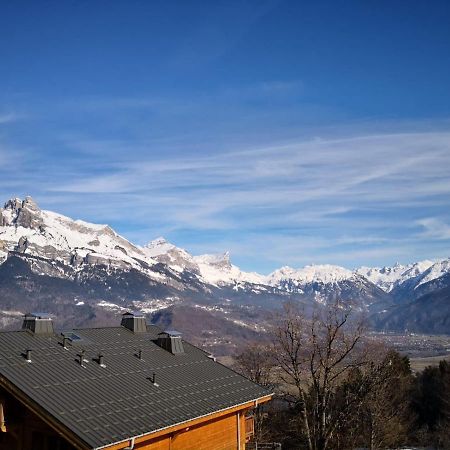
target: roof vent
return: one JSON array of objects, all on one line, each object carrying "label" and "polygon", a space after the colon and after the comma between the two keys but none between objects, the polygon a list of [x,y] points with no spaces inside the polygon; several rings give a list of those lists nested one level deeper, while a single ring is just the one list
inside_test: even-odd
[{"label": "roof vent", "polygon": [[146,321],[144,315],[139,315],[129,312],[122,315],[121,325],[134,333],[146,332],[147,330]]},{"label": "roof vent", "polygon": [[177,331],[173,330],[167,330],[158,334],[157,345],[173,354],[179,354],[184,353],[183,343],[181,337],[181,333]]},{"label": "roof vent", "polygon": [[53,326],[53,322],[49,314],[45,313],[28,313],[24,316],[24,320],[22,326],[22,330],[29,330],[35,334],[44,335],[49,335],[54,333]]}]

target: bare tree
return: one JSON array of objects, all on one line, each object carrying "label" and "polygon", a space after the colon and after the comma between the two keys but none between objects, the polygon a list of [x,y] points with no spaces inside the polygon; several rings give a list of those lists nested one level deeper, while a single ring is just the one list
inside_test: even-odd
[{"label": "bare tree", "polygon": [[362,344],[363,328],[362,321],[351,320],[349,310],[344,308],[337,300],[335,303],[315,312],[311,319],[307,319],[304,313],[296,306],[292,304],[285,305],[284,310],[278,319],[274,332],[274,356],[281,372],[280,376],[288,392],[293,395],[300,409],[301,426],[310,450],[324,450],[331,447],[331,443],[337,432],[347,419],[350,410],[361,401],[360,394],[368,390],[369,377],[361,377],[360,386],[357,390],[358,395],[349,396],[345,401],[337,402],[336,397],[337,388],[343,379],[353,370],[367,365],[368,359],[365,348]]},{"label": "bare tree", "polygon": [[242,352],[235,357],[236,367],[242,374],[251,380],[263,386],[270,386],[271,382],[271,374],[273,370],[275,361],[274,360],[271,348],[266,345],[254,343],[246,346]]},{"label": "bare tree", "polygon": [[[249,344],[235,359],[235,369],[251,380],[263,386],[267,387],[271,386],[271,379],[274,366],[275,363],[271,349],[267,345],[257,344]],[[266,434],[264,428],[264,412],[263,407],[257,406],[253,412],[255,432],[254,436],[255,440],[259,441],[263,440]]]}]

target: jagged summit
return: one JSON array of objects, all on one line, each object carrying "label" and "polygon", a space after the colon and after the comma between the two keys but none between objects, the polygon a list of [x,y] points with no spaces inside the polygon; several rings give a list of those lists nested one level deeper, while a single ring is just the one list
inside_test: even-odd
[{"label": "jagged summit", "polygon": [[169,242],[163,237],[159,237],[147,243],[144,247],[146,254],[150,256],[156,256],[164,254],[173,249],[177,247]]},{"label": "jagged summit", "polygon": [[[117,234],[108,225],[98,225],[70,218],[50,211],[41,210],[35,201],[30,197],[26,197],[23,201],[18,198],[7,201],[4,208],[0,209],[0,240],[2,244],[3,251],[24,253],[33,256],[67,264],[73,267],[80,267],[84,264],[103,264],[121,267],[135,267],[139,264],[138,260],[146,260],[145,256],[139,248]],[[145,264],[153,263],[150,259]]]},{"label": "jagged summit", "polygon": [[350,279],[354,277],[354,272],[342,267],[334,265],[308,265],[299,269],[295,269],[288,266],[285,266],[275,271],[268,275],[268,280],[271,285],[276,285],[283,281],[290,280],[302,283],[308,283],[317,282],[326,284]]},{"label": "jagged summit", "polygon": [[142,248],[143,253],[148,257],[167,265],[177,272],[182,272],[185,270],[189,270],[195,273],[198,273],[198,268],[193,258],[186,250],[177,247],[173,244],[169,242],[163,237],[158,237],[150,242]]},{"label": "jagged summit", "polygon": [[8,200],[5,204],[3,209],[0,209],[0,226],[14,225],[34,229],[41,227],[43,225],[43,221],[40,209],[32,197],[27,196],[23,201],[18,198]]},{"label": "jagged summit", "polygon": [[429,260],[421,261],[405,265],[397,263],[393,267],[386,266],[381,268],[361,267],[355,271],[366,278],[386,292],[390,292],[399,286],[422,275],[438,262]]},{"label": "jagged summit", "polygon": [[143,247],[135,245],[119,235],[109,225],[89,223],[81,220],[75,220],[57,213],[40,209],[32,197],[27,196],[24,200],[17,198],[9,199],[0,210],[0,262],[6,259],[9,252],[17,252],[67,264],[74,268],[81,268],[85,265],[103,265],[124,268],[134,268],[155,277],[162,277],[149,269],[157,263],[162,263],[175,273],[189,272],[198,278],[199,282],[218,286],[242,284],[261,285],[290,292],[294,289],[299,292],[307,285],[315,284],[328,285],[347,283],[361,284],[361,277],[386,292],[390,292],[412,279],[417,287],[450,272],[450,260],[435,262],[427,260],[407,265],[396,264],[391,267],[376,268],[362,267],[354,271],[339,266],[326,264],[305,266],[297,269],[285,265],[266,276],[256,273],[249,273],[232,264],[229,252],[195,256],[171,243],[163,237],[156,238]]},{"label": "jagged summit", "polygon": [[[387,323],[391,309],[429,293],[434,289],[442,289],[450,283],[450,259],[379,268],[362,267],[354,271],[335,265],[310,265],[297,269],[287,266],[281,267],[267,276],[243,271],[233,263],[228,252],[195,256],[162,237],[153,240],[144,246],[135,245],[115,232],[110,226],[71,219],[58,213],[41,209],[31,197],[9,199],[0,212],[0,325],[29,310],[47,310],[51,312],[91,320],[99,314],[135,309],[147,314],[167,308],[183,308],[183,322],[194,310],[222,315],[222,329],[234,326],[259,329],[261,316],[254,315],[259,308],[275,308],[285,301],[299,301],[306,305],[325,304],[338,298],[347,304],[377,316],[382,328]],[[433,329],[445,331],[445,324],[433,320]],[[216,321],[206,334],[217,338]],[[428,312],[426,304],[421,313],[425,317]]]},{"label": "jagged summit", "polygon": [[207,264],[216,267],[220,269],[230,269],[232,265],[231,264],[230,254],[227,250],[227,252],[215,254],[207,254],[199,255],[194,257],[195,261],[200,264]]},{"label": "jagged summit", "polygon": [[145,247],[152,248],[167,244],[171,244],[163,237],[161,236],[149,242]]}]

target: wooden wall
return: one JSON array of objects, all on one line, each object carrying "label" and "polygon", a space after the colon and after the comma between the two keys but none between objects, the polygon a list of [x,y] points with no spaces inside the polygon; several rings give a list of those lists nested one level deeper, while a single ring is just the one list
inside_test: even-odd
[{"label": "wooden wall", "polygon": [[[136,450],[238,450],[238,411],[231,414],[215,418],[196,425],[185,428],[173,433],[172,433],[134,445]],[[243,414],[239,414],[240,426],[240,449],[245,450],[245,419]]]}]

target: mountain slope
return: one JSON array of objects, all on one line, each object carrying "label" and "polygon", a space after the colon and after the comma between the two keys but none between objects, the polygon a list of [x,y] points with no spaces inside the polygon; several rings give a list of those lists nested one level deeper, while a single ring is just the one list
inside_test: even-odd
[{"label": "mountain slope", "polygon": [[[407,266],[396,265],[392,268],[362,268],[355,271],[332,265],[312,265],[297,269],[283,267],[266,276],[255,273],[244,272],[232,263],[228,254],[194,256],[159,237],[143,247],[133,244],[106,225],[98,225],[72,219],[50,211],[41,210],[31,197],[9,200],[0,211],[0,326],[7,326],[27,311],[35,309],[53,313],[62,326],[69,322],[101,324],[104,319],[130,309],[139,310],[162,321],[163,311],[175,321],[179,314],[197,321],[208,312],[223,334],[232,324],[233,334],[249,339],[255,333],[264,333],[266,316],[287,301],[300,302],[307,312],[335,301],[373,315],[378,326],[383,327],[401,322],[388,321],[387,315],[394,312],[396,304],[407,303],[428,293],[432,294],[446,287],[448,282],[446,275],[450,270],[449,260],[435,262],[425,261]],[[434,307],[441,308],[440,314],[448,314],[449,305],[439,300]],[[427,327],[423,318],[420,326]]]},{"label": "mountain slope", "polygon": [[444,260],[434,261],[426,260],[407,265],[403,265],[397,264],[392,267],[375,268],[361,267],[356,272],[370,281],[385,291],[392,294],[393,299],[398,303],[408,302],[436,289],[443,287],[441,280],[450,272],[450,259],[442,259]]},{"label": "mountain slope", "polygon": [[419,262],[407,265],[402,265],[398,263],[391,267],[376,268],[364,267],[357,269],[357,273],[361,275],[385,291],[390,292],[398,286],[406,282],[412,278],[419,276],[434,264],[431,260],[425,260]]},{"label": "mountain slope", "polygon": [[304,298],[312,297],[317,302],[325,304],[331,301],[340,300],[352,306],[362,310],[370,310],[385,306],[389,301],[389,296],[381,289],[359,274],[339,266],[327,265],[312,265],[299,269],[295,269],[288,267],[284,267],[270,274],[267,278],[269,285],[276,287],[287,292],[301,294]]},{"label": "mountain slope", "polygon": [[445,280],[442,280],[442,284],[447,286],[441,289],[434,290],[410,302],[395,307],[390,310],[380,314],[375,320],[375,324],[377,328],[387,330],[406,331],[419,333],[442,334],[450,334],[450,275],[445,275]]}]

